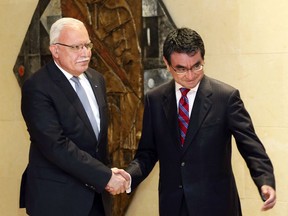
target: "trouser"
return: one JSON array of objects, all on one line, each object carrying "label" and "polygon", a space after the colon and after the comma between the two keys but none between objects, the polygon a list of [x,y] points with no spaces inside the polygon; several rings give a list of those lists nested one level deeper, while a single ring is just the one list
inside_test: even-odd
[{"label": "trouser", "polygon": [[101,195],[97,193],[95,193],[95,195],[92,208],[88,216],[105,216],[105,215],[102,199]]}]

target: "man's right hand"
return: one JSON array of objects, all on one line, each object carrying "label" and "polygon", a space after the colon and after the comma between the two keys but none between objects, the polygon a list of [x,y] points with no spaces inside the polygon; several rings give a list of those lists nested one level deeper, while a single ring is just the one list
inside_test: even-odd
[{"label": "man's right hand", "polygon": [[127,172],[122,169],[114,168],[112,168],[112,175],[105,189],[111,194],[114,195],[118,194],[123,193],[130,187],[130,176]]}]

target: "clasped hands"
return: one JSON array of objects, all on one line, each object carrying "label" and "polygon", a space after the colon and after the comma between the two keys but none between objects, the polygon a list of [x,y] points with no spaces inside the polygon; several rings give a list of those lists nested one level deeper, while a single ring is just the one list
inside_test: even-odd
[{"label": "clasped hands", "polygon": [[110,194],[114,195],[118,194],[123,193],[130,188],[131,177],[130,176],[125,170],[116,168],[112,168],[112,175],[106,187],[105,188]]}]

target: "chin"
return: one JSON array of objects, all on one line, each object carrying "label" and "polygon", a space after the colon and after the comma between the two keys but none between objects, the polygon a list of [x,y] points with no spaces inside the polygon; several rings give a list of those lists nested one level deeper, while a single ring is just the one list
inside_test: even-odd
[{"label": "chin", "polygon": [[81,65],[77,67],[82,69],[80,70],[87,70],[89,66],[88,64],[81,64]]},{"label": "chin", "polygon": [[196,82],[191,82],[186,84],[186,88],[190,88],[191,89],[195,87],[195,85],[196,87],[199,82],[200,81],[198,81],[194,81]]}]

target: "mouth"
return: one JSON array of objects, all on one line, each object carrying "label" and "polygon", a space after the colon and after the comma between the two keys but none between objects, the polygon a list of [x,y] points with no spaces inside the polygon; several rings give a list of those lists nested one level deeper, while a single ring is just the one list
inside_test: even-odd
[{"label": "mouth", "polygon": [[77,60],[76,63],[85,63],[90,61],[90,58],[82,58],[84,59]]}]

